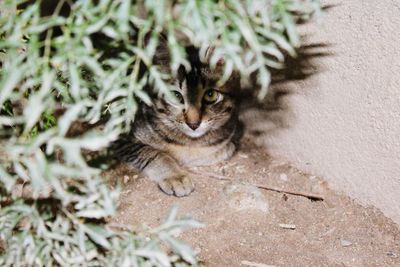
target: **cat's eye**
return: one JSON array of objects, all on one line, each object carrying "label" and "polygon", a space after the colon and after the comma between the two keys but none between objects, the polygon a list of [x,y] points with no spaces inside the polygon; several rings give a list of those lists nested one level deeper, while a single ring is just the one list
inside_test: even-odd
[{"label": "cat's eye", "polygon": [[184,99],[181,93],[177,91],[172,91],[173,96],[175,97],[178,103],[182,104],[184,103]]},{"label": "cat's eye", "polygon": [[206,91],[203,98],[206,103],[208,104],[212,104],[217,102],[221,98],[221,94],[217,91],[212,89]]}]

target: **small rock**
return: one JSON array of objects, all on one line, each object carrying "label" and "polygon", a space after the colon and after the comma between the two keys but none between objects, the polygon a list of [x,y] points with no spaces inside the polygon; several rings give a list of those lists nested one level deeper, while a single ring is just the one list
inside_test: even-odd
[{"label": "small rock", "polygon": [[292,224],[279,224],[280,227],[285,229],[289,229],[293,230],[296,229],[296,225]]},{"label": "small rock", "polygon": [[123,183],[126,184],[129,182],[130,178],[128,175],[124,175],[123,179]]},{"label": "small rock", "polygon": [[397,254],[392,251],[389,251],[389,253],[388,251],[386,255],[393,258],[397,258]]},{"label": "small rock", "polygon": [[248,157],[248,155],[241,153],[237,154],[240,156],[238,157],[245,158],[247,159]]},{"label": "small rock", "polygon": [[352,245],[352,242],[347,240],[341,240],[340,242],[342,247],[348,247]]},{"label": "small rock", "polygon": [[288,182],[288,178],[287,174],[283,173],[281,173],[279,177],[281,180],[286,182],[287,180]]},{"label": "small rock", "polygon": [[132,192],[132,189],[127,189],[129,190],[126,190],[122,193],[127,195]]},{"label": "small rock", "polygon": [[243,260],[242,262],[241,260],[241,265],[249,266],[254,267],[276,267],[273,265],[269,265],[267,264],[254,262]]},{"label": "small rock", "polygon": [[268,212],[269,206],[267,201],[262,193],[258,188],[254,186],[241,183],[231,183],[226,185],[223,191],[225,195],[229,206],[237,210],[243,210],[256,209],[260,210],[264,212]]}]

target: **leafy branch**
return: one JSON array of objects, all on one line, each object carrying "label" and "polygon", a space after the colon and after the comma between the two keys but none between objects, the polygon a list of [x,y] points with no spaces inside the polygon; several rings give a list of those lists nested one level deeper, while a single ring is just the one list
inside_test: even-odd
[{"label": "leafy branch", "polygon": [[[169,74],[175,74],[180,66],[190,68],[184,46],[193,45],[200,48],[200,58],[214,68],[223,61],[222,83],[234,73],[238,73],[243,81],[255,76],[260,87],[258,94],[260,98],[265,96],[271,79],[270,68],[283,68],[286,56],[296,56],[296,50],[301,44],[296,28],[297,23],[308,19],[319,7],[317,0],[259,0],[249,1],[231,0],[133,1],[125,0],[73,1],[65,0],[54,3],[46,1],[5,0],[1,5],[0,11],[15,10],[13,15],[0,15],[0,241],[0,266],[36,265],[167,266],[182,264],[196,264],[193,253],[188,246],[173,238],[173,233],[178,229],[201,226],[191,219],[176,219],[176,209],[163,225],[149,232],[150,238],[128,230],[115,231],[106,224],[107,219],[115,214],[119,190],[108,188],[106,179],[101,174],[101,166],[89,164],[87,155],[104,150],[122,133],[128,131],[137,111],[139,100],[150,105],[151,101],[147,88],[154,87],[160,95],[170,96]],[[171,70],[167,73],[154,64],[154,56],[163,34],[169,51]],[[28,197],[14,193],[25,186],[30,187]],[[161,242],[171,249],[171,254],[161,248]],[[49,4],[52,11],[48,15],[42,12]]]}]

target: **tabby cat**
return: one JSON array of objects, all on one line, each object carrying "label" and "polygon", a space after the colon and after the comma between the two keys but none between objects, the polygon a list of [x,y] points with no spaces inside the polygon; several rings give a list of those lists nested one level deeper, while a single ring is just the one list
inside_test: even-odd
[{"label": "tabby cat", "polygon": [[[197,49],[189,47],[187,51],[191,67],[191,71],[186,71],[184,67],[180,67],[176,76],[170,82],[174,89],[172,93],[175,97],[171,100],[153,95],[153,105],[141,105],[137,114],[130,133],[121,137],[114,145],[113,149],[118,159],[127,162],[159,185],[160,189],[167,194],[180,197],[188,195],[195,189],[190,173],[185,171],[185,167],[208,165],[230,158],[235,151],[239,135],[238,112],[238,100],[235,94],[239,91],[240,83],[238,77],[232,76],[223,86],[217,83],[222,74],[219,68],[212,70],[200,61]],[[169,70],[168,65],[169,61],[168,54],[159,49],[154,61],[165,71]]]}]

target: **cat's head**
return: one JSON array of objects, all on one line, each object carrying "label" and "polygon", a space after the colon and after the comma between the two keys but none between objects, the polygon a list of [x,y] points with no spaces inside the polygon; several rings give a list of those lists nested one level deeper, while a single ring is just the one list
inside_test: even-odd
[{"label": "cat's head", "polygon": [[239,91],[240,83],[239,79],[234,75],[223,85],[219,85],[218,81],[220,80],[223,68],[218,67],[214,70],[210,69],[208,65],[201,62],[198,55],[198,50],[190,46],[187,51],[191,67],[191,71],[186,71],[183,66],[180,67],[176,76],[171,80],[173,99],[161,97],[156,99],[154,103],[154,110],[157,116],[165,126],[174,131],[178,131],[191,138],[199,138],[211,131],[221,129],[232,117],[237,115],[237,99],[235,96]]}]

